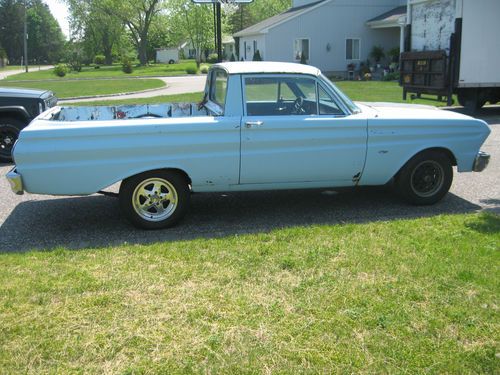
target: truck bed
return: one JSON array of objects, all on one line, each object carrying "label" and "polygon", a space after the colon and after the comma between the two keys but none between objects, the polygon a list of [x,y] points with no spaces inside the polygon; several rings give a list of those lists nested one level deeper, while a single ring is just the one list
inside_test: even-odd
[{"label": "truck bed", "polygon": [[59,110],[54,111],[48,120],[69,122],[78,121],[100,121],[155,118],[176,118],[183,117],[206,116],[208,112],[204,109],[198,109],[197,103],[165,103],[159,104],[108,106],[65,106],[59,107]]}]

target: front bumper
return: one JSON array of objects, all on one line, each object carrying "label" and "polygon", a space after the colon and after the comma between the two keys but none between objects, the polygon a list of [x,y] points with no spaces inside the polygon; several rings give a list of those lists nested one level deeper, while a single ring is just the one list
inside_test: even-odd
[{"label": "front bumper", "polygon": [[6,177],[10,184],[13,192],[18,195],[22,195],[24,192],[23,186],[22,179],[21,175],[17,172],[15,168],[8,172],[6,176]]},{"label": "front bumper", "polygon": [[490,159],[490,155],[485,152],[481,151],[479,151],[474,161],[473,167],[473,171],[476,172],[481,172],[486,169],[489,163]]}]

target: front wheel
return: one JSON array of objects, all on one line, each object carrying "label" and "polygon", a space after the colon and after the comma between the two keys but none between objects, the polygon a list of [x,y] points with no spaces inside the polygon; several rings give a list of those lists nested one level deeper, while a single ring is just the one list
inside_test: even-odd
[{"label": "front wheel", "polygon": [[158,170],[143,173],[125,180],[121,186],[119,196],[121,209],[125,215],[136,227],[144,229],[161,229],[171,227],[178,223],[185,214],[189,205],[190,193],[188,183],[182,175],[172,171]]},{"label": "front wheel", "polygon": [[12,153],[13,147],[17,139],[22,128],[25,127],[25,124],[18,120],[11,118],[0,118],[0,162],[12,162]]},{"label": "front wheel", "polygon": [[451,162],[448,156],[442,153],[433,151],[429,151],[417,155],[410,160],[401,170],[396,178],[395,185],[396,189],[403,199],[412,204],[419,205],[431,205],[441,200],[447,193],[451,186],[453,178],[453,171]]}]

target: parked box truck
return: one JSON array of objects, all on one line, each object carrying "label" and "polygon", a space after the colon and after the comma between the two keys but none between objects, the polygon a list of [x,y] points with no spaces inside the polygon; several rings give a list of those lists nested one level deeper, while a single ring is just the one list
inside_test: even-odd
[{"label": "parked box truck", "polygon": [[400,82],[403,88],[404,99],[408,93],[420,94],[432,94],[449,97],[447,102],[451,105],[453,93],[457,95],[459,103],[473,111],[481,107],[488,102],[494,104],[500,101],[500,25],[500,0],[409,0],[408,5],[405,51],[401,55],[400,71],[401,75]]}]

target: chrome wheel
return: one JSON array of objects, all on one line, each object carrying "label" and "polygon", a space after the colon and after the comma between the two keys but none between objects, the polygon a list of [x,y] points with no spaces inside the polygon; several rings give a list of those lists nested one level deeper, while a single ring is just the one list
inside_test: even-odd
[{"label": "chrome wheel", "polygon": [[136,213],[143,219],[150,222],[160,222],[172,216],[178,205],[178,194],[173,184],[166,180],[158,177],[154,177],[145,180],[138,184],[132,194],[132,205]]},{"label": "chrome wheel", "polygon": [[413,170],[410,178],[412,191],[418,196],[424,198],[431,197],[442,189],[444,182],[444,171],[442,166],[436,161],[432,160],[424,161],[417,165]]}]

